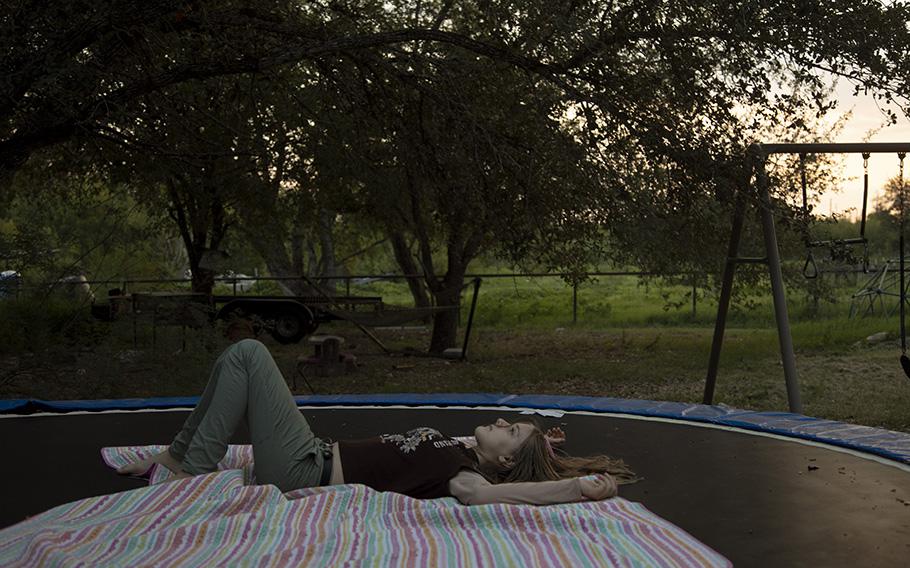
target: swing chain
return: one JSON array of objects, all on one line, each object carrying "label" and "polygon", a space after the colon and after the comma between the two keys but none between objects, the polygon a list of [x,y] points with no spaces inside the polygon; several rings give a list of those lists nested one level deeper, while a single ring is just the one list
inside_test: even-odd
[{"label": "swing chain", "polygon": [[802,228],[803,238],[807,251],[807,255],[802,272],[805,279],[814,279],[818,277],[818,270],[812,249],[811,237],[809,231],[810,214],[808,209],[807,188],[806,155],[802,153],[799,154],[800,175],[802,198]]},{"label": "swing chain", "polygon": [[904,268],[905,260],[904,256],[905,252],[904,247],[904,198],[905,190],[903,181],[905,152],[899,152],[899,185],[898,189],[899,193],[899,263],[900,272],[899,279],[900,322],[901,348],[901,364],[910,379],[910,359],[906,354],[907,349],[906,342],[905,313],[906,292],[904,284]]},{"label": "swing chain", "polygon": [[871,153],[865,152],[861,154],[863,159],[864,181],[863,200],[860,229],[860,236],[863,246],[862,269],[864,274],[868,273],[869,267],[868,241],[865,237],[867,210],[869,179],[868,163]]},{"label": "swing chain", "polygon": [[904,180],[904,164],[906,153],[904,152],[898,152],[899,162],[899,185],[898,189],[899,193],[899,212],[902,235],[903,233],[904,211],[904,203],[905,195],[903,178]]},{"label": "swing chain", "polygon": [[902,187],[903,184],[904,161],[907,154],[904,152],[898,152],[899,162],[899,180]]},{"label": "swing chain", "polygon": [[802,211],[804,219],[807,223],[809,212],[808,213],[807,197],[807,184],[806,161],[806,155],[802,153],[799,156],[802,198]]}]

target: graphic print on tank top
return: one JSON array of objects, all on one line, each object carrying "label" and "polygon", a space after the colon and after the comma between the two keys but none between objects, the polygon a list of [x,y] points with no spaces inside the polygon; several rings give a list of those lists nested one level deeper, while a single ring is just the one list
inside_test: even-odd
[{"label": "graphic print on tank top", "polygon": [[406,454],[416,450],[422,442],[436,440],[432,445],[437,448],[457,445],[461,442],[452,439],[448,439],[435,429],[424,427],[408,430],[405,434],[384,434],[379,436],[383,444],[387,442],[398,444],[398,449]]}]

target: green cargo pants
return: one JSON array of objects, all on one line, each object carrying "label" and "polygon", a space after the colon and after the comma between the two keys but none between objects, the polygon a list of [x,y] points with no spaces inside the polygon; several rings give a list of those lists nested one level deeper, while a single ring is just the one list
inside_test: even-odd
[{"label": "green cargo pants", "polygon": [[306,420],[298,409],[289,388],[268,349],[258,340],[244,339],[228,347],[216,360],[207,385],[199,402],[169,447],[170,455],[178,461],[185,472],[195,475],[213,472],[226,453],[228,442],[242,419],[247,421],[252,444],[257,484],[273,484],[283,491],[319,485],[324,460],[323,453],[325,442],[315,436]]}]

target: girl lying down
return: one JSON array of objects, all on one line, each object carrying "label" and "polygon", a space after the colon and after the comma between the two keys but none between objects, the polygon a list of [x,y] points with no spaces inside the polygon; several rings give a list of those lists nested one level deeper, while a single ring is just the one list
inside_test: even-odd
[{"label": "girl lying down", "polygon": [[387,434],[365,439],[330,442],[317,438],[296,405],[293,396],[266,346],[253,338],[251,325],[242,319],[230,325],[225,334],[234,342],[217,358],[202,397],[168,448],[155,456],[120,467],[117,473],[144,476],[156,462],[170,469],[178,479],[215,471],[237,426],[245,419],[250,433],[257,484],[274,484],[284,492],[306,487],[352,483],[361,483],[379,491],[392,491],[418,498],[454,497],[466,505],[497,503],[552,504],[605,499],[618,495],[618,485],[637,481],[633,472],[621,461],[604,456],[572,457],[553,449],[565,441],[565,434],[557,427],[544,432],[531,421],[509,422],[503,419],[474,428],[474,437],[450,438],[431,428],[417,428],[401,434]]}]

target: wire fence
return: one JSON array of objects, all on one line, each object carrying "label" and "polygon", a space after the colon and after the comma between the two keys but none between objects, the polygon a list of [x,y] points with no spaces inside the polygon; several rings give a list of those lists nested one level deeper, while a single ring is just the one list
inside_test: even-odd
[{"label": "wire fence", "polygon": [[[20,279],[0,280],[0,298],[19,298],[29,288],[47,290],[57,286],[78,293],[79,288],[95,302],[100,290],[107,288],[109,293],[127,294],[138,289],[166,286],[184,288],[192,284],[191,278],[113,278],[101,280],[71,280],[25,286]],[[305,282],[326,283],[342,283],[346,297],[361,291],[370,284],[380,282],[405,282],[412,279],[424,280],[425,274],[386,274],[352,274],[329,276],[254,276],[232,275],[217,277],[213,279],[216,284],[227,286],[233,296],[249,295],[259,283]],[[579,290],[586,286],[594,286],[592,280],[603,278],[632,277],[680,277],[688,282],[690,290],[688,304],[689,317],[693,320],[698,316],[700,283],[705,282],[708,274],[703,272],[678,272],[666,273],[621,270],[617,271],[600,271],[584,273],[581,283],[565,284],[564,288],[571,294],[571,320],[573,324],[579,322],[580,306]],[[538,273],[502,273],[480,272],[465,274],[465,281],[477,278],[494,280],[501,279],[521,280],[554,279],[570,280],[571,275],[567,273],[542,272]],[[846,276],[854,275],[854,282],[864,270],[853,266],[819,271],[824,275]],[[409,292],[402,290],[393,295],[401,298],[409,296]],[[875,267],[869,267],[868,272],[874,272]],[[553,295],[560,292],[549,290]]]}]

